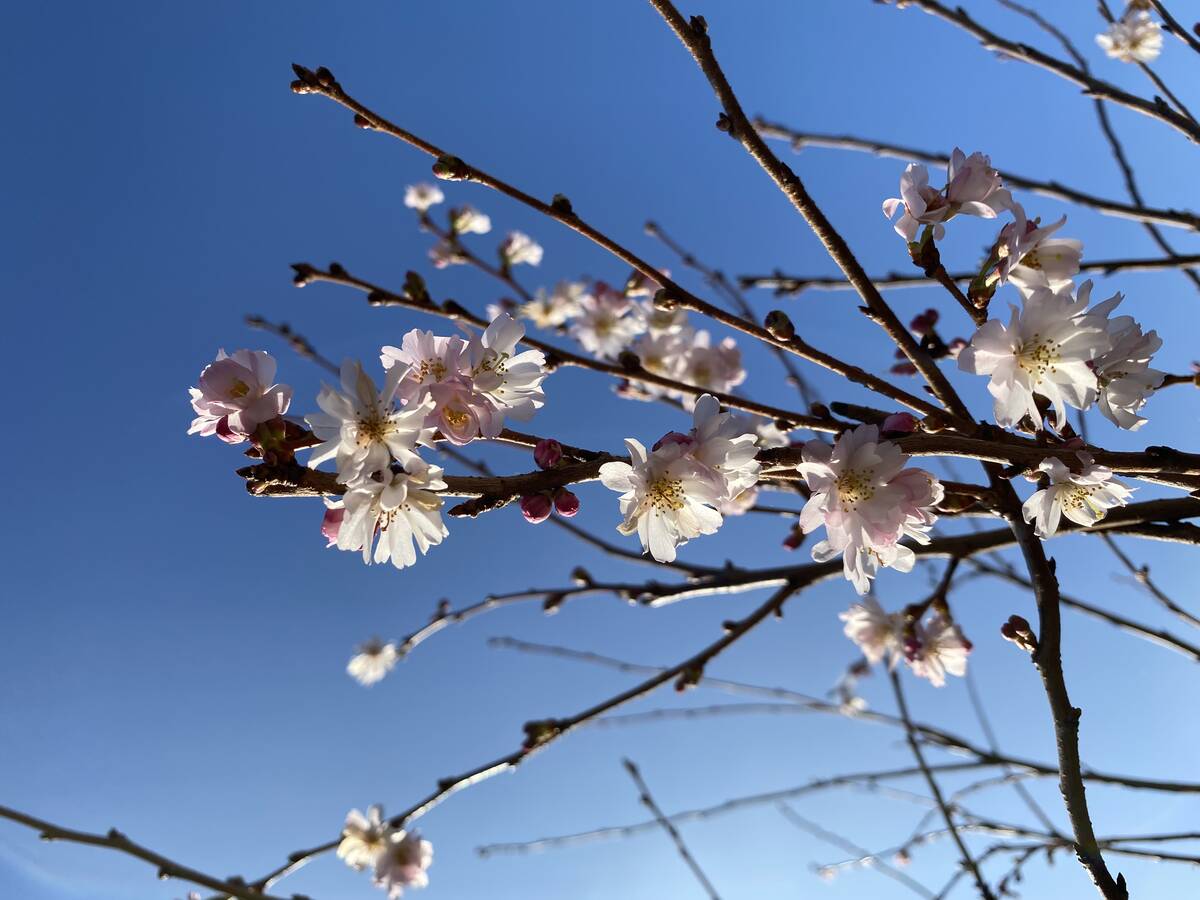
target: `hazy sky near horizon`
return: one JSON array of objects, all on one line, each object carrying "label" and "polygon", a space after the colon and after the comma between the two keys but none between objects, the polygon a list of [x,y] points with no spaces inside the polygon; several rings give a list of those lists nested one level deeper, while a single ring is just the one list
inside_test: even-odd
[{"label": "hazy sky near horizon", "polygon": [[[248,312],[291,323],[329,357],[367,360],[414,327],[446,329],[409,311],[368,309],[361,296],[331,286],[291,287],[288,263],[333,261],[393,287],[415,268],[434,292],[480,311],[503,293],[473,270],[432,270],[403,186],[429,177],[430,160],[392,140],[360,131],[329,101],[290,94],[290,62],[329,66],[348,90],[402,125],[543,198],[563,191],[586,219],[672,271],[680,264],[641,230],[648,217],[724,272],[834,273],[817,240],[740,147],[712,127],[719,109],[699,70],[649,6],[642,2],[224,3],[10,3],[0,38],[9,74],[0,247],[8,305],[2,337],[10,387],[4,623],[0,630],[0,802],[70,827],[125,833],[196,868],[255,878],[296,849],[332,839],[350,807],[405,808],[440,779],[516,748],[524,721],[573,713],[633,683],[620,673],[492,648],[485,639],[510,634],[649,663],[673,664],[708,643],[763,595],[703,598],[652,611],[600,597],[569,603],[554,617],[517,605],[438,635],[377,686],[363,690],[343,673],[354,645],[370,636],[399,637],[426,621],[441,597],[462,606],[492,592],[566,583],[574,565],[628,579],[653,575],[648,568],[613,563],[550,526],[528,527],[514,508],[450,525],[450,539],[402,574],[323,547],[318,502],[250,500],[234,475],[239,450],[188,435],[187,388],[218,348],[266,347],[296,391],[293,413],[311,412],[323,373],[241,319]],[[644,819],[621,757],[636,759],[662,807],[671,812],[835,774],[910,765],[900,733],[846,720],[776,714],[581,730],[517,771],[454,796],[419,823],[437,851],[423,900],[701,897],[662,833],[528,855],[478,859],[473,847]],[[1122,185],[1087,98],[1055,77],[987,54],[972,39],[924,15],[858,0],[709,2],[680,8],[707,16],[714,45],[748,112],[817,131],[851,133],[939,151],[984,149],[998,166],[1124,200]],[[1194,662],[1066,612],[1064,654],[1087,766],[1149,777],[1197,780]],[[908,897],[905,887],[866,871],[822,883],[808,866],[845,855],[787,824],[771,804],[684,827],[684,835],[725,899]],[[1032,599],[1008,587],[977,579],[958,592],[955,611],[976,646],[971,671],[1007,753],[1052,762],[1055,742],[1034,668],[996,629],[1013,612],[1034,618]],[[835,617],[854,597],[840,580],[815,587],[714,664],[710,674],[823,694],[856,656]],[[30,900],[172,900],[190,890],[112,852],[38,841],[34,832],[0,821],[0,896]],[[871,272],[907,271],[904,247],[878,209],[895,192],[904,163],[848,152],[813,150],[787,157]],[[657,405],[619,402],[599,375],[563,370],[545,383],[550,402],[529,428],[578,445],[615,448],[626,435],[650,441],[685,420]],[[488,254],[507,229],[527,231],[546,247],[542,265],[518,273],[530,288],[584,275],[620,282],[628,270],[570,231],[478,186],[447,185],[448,199],[490,213],[497,231],[472,243]],[[1122,289],[1129,311],[1165,337],[1161,368],[1179,372],[1198,356],[1195,289],[1170,271],[1100,278],[1100,297]],[[1153,205],[1200,209],[1193,147],[1165,126],[1117,109],[1112,115]],[[814,343],[881,373],[893,363],[887,341],[861,320],[848,293],[777,300],[762,291],[750,297],[760,313],[781,304]],[[841,790],[796,799],[801,814],[876,851],[901,842],[924,810],[891,796]],[[1069,537],[1052,548],[1068,589],[1100,605],[1175,631],[1100,545]],[[1200,801],[1191,795],[1144,795],[1098,786],[1088,793],[1101,835],[1195,829]],[[1060,216],[1093,258],[1157,254],[1140,226],[1017,192],[1033,215]],[[1093,417],[1093,440],[1116,449],[1196,443],[1197,394],[1179,387],[1152,400],[1147,429],[1130,436]],[[786,563],[785,521],[756,515],[686,547],[685,560]],[[916,716],[981,740],[962,680],[940,689],[905,678]],[[278,886],[276,893],[355,899],[382,895],[328,854]],[[1103,57],[1092,3],[1049,9],[1102,76],[1149,95],[1137,72]],[[1196,597],[1184,550],[1126,542],[1126,549],[1184,604]],[[1030,863],[1027,898],[1090,896],[1082,870],[1064,856]],[[1195,892],[1192,870],[1119,859],[1138,898]],[[785,406],[796,402],[770,355],[749,348],[745,395]],[[581,524],[618,541],[616,497],[597,484],[581,488]],[[1156,70],[1196,104],[1196,57],[1171,39]],[[892,608],[923,595],[942,564],[880,580],[880,600]],[[945,258],[969,267],[995,227],[972,219],[953,227]],[[949,338],[970,324],[938,292],[895,292],[903,317],[937,303]],[[990,0],[968,4],[979,18],[1056,52],[1043,36]],[[954,865],[946,847],[920,851],[909,872],[936,890]],[[1009,792],[980,798],[979,811],[1034,824]],[[720,693],[648,698],[630,710],[725,702]],[[527,471],[530,454],[500,447],[484,451],[498,471]],[[990,408],[982,379],[954,376],[980,417]],[[894,708],[885,677],[863,683],[872,706]],[[826,396],[865,398],[817,372],[812,378]],[[1033,787],[1065,828],[1054,784]],[[1200,252],[1195,236],[1168,230],[1180,251]]]}]

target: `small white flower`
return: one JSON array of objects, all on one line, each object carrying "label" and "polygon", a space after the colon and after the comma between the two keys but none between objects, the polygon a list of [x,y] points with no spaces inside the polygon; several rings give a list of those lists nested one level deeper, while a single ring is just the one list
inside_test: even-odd
[{"label": "small white flower", "polygon": [[[687,361],[687,355],[693,338],[689,332],[677,333],[662,332],[640,334],[627,349],[637,355],[641,366],[645,371],[662,377],[678,380]],[[643,384],[643,390],[652,395],[671,392],[652,384]]]},{"label": "small white flower", "polygon": [[868,592],[870,581],[882,566],[911,572],[916,554],[898,541],[906,535],[919,543],[928,543],[927,533],[936,519],[933,509],[941,500],[945,490],[935,477],[922,469],[904,468],[908,458],[894,443],[879,440],[877,425],[863,425],[842,433],[832,447],[816,439],[805,444],[799,470],[812,492],[798,520],[805,535],[824,525],[827,537],[812,548],[812,559],[821,563],[842,556],[844,573],[860,595]]},{"label": "small white flower", "polygon": [[1042,288],[1035,289],[1024,299],[1021,311],[1010,304],[1011,316],[1008,326],[998,319],[989,320],[974,334],[970,346],[960,351],[957,361],[961,370],[991,377],[988,388],[994,399],[994,414],[998,425],[1014,427],[1026,414],[1039,426],[1042,418],[1033,395],[1043,395],[1055,409],[1057,429],[1066,424],[1066,405],[1085,410],[1096,399],[1097,379],[1089,363],[1110,348],[1102,319],[1085,313],[1093,284],[1089,281],[1080,286],[1077,299]]},{"label": "small white flower", "polygon": [[903,615],[898,613],[887,613],[873,597],[868,596],[852,604],[847,611],[839,614],[839,618],[845,623],[844,632],[860,649],[870,663],[878,663],[886,657],[893,666],[901,651],[904,620]]},{"label": "small white flower", "polygon": [[501,245],[500,252],[502,258],[507,266],[512,266],[520,264],[539,265],[543,257],[543,248],[527,235],[518,231],[512,231]]},{"label": "small white flower", "polygon": [[998,284],[1010,281],[1027,297],[1037,287],[1060,291],[1068,287],[1079,270],[1082,256],[1082,241],[1051,236],[1065,224],[1066,216],[1047,226],[1028,221],[1020,204],[1013,203],[1014,221],[1001,230],[998,246],[999,258]]},{"label": "small white flower", "polygon": [[405,887],[420,888],[427,886],[429,881],[427,871],[433,860],[433,848],[429,841],[421,839],[419,833],[397,830],[390,833],[386,849],[376,860],[374,881],[377,887],[387,890],[389,900],[402,896]]},{"label": "small white flower", "polygon": [[431,262],[436,269],[443,269],[453,265],[465,264],[467,259],[453,242],[443,239],[429,248],[428,255]]},{"label": "small white flower", "polygon": [[373,638],[358,648],[358,652],[348,663],[347,672],[363,686],[369,686],[381,680],[394,668],[400,658],[396,645],[391,642],[385,642],[377,638]]},{"label": "small white flower", "polygon": [[1063,516],[1084,527],[1089,527],[1102,520],[1110,509],[1126,505],[1133,491],[1122,483],[1112,478],[1111,470],[1094,464],[1094,457],[1080,451],[1077,455],[1082,465],[1081,471],[1074,472],[1058,458],[1044,458],[1038,469],[1049,477],[1049,486],[1037,491],[1023,504],[1023,516],[1026,522],[1033,522],[1038,536],[1048,538],[1055,534]]},{"label": "small white flower", "polygon": [[979,152],[966,156],[959,148],[955,148],[948,163],[946,187],[938,191],[929,184],[929,173],[924,165],[910,163],[900,179],[900,198],[889,198],[883,202],[883,214],[890,220],[903,209],[903,213],[894,226],[896,232],[908,242],[914,241],[921,224],[933,225],[933,238],[940,240],[944,234],[943,223],[960,214],[992,218],[1012,204],[1011,194],[1004,188],[999,174],[990,164],[990,158]]},{"label": "small white flower", "polygon": [[645,325],[633,312],[633,303],[627,298],[603,284],[598,284],[594,293],[586,294],[579,298],[579,314],[571,324],[570,333],[588,351],[601,358],[614,359],[631,344],[634,339],[644,331]]},{"label": "small white flower", "polygon": [[382,817],[382,807],[378,805],[371,805],[365,816],[357,809],[351,810],[347,815],[340,842],[337,848],[337,856],[345,861],[347,865],[359,870],[374,866],[389,845],[389,837],[393,830]]},{"label": "small white flower", "polygon": [[755,432],[745,430],[741,421],[728,412],[721,413],[719,401],[706,393],[698,398],[693,409],[694,425],[690,435],[691,443],[689,451],[692,458],[724,485],[725,499],[731,500],[756,484],[759,479],[760,465],[756,458],[758,451]]},{"label": "small white flower", "polygon": [[905,647],[906,659],[914,674],[927,679],[936,687],[944,686],[946,673],[960,677],[965,676],[968,655],[972,649],[972,643],[965,638],[958,626],[950,622],[940,613],[936,613],[924,623],[917,623],[914,628],[914,642]]},{"label": "small white flower", "polygon": [[1151,62],[1158,58],[1162,49],[1163,41],[1160,25],[1151,19],[1148,11],[1128,9],[1121,19],[1114,21],[1106,32],[1096,36],[1096,42],[1105,51],[1109,57],[1124,62]]},{"label": "small white flower", "polygon": [[442,203],[445,198],[443,192],[438,186],[427,183],[419,183],[414,185],[409,185],[406,189],[404,200],[405,206],[421,212],[425,212],[434,205]]},{"label": "small white flower", "polygon": [[454,232],[460,234],[471,233],[483,235],[491,231],[491,218],[468,205],[464,206],[453,211],[451,218],[451,225]]},{"label": "small white flower", "polygon": [[1149,366],[1153,356],[1161,347],[1162,341],[1154,330],[1143,334],[1141,326],[1130,316],[1111,317],[1111,313],[1123,301],[1123,295],[1119,293],[1088,311],[1106,321],[1111,348],[1093,359],[1092,366],[1098,381],[1099,397],[1098,402],[1101,413],[1119,427],[1131,430],[1139,429],[1148,420],[1138,414],[1152,393],[1160,387],[1165,377],[1164,373]]},{"label": "small white flower", "polygon": [[430,547],[441,543],[448,533],[441,516],[442,499],[437,492],[446,489],[442,468],[417,460],[411,464],[411,471],[394,472],[386,470],[380,474],[383,480],[365,479],[352,486],[345,495],[345,516],[338,534],[338,547],[343,550],[362,551],[364,562],[386,563],[390,560],[398,570],[416,563],[414,543],[423,555]]},{"label": "small white flower", "polygon": [[429,399],[400,408],[395,401],[403,368],[394,368],[388,371],[383,389],[379,392],[358,361],[346,360],[341,367],[341,392],[324,384],[316,400],[323,411],[305,417],[315,436],[325,442],[313,449],[308,465],[314,468],[325,460],[336,457],[338,480],[348,484],[384,469],[392,458],[403,465],[420,460],[415,448],[419,444],[432,447],[433,429],[423,424],[433,404]]},{"label": "small white flower", "polygon": [[487,397],[503,414],[519,421],[527,421],[544,405],[545,396],[540,387],[546,376],[546,358],[542,351],[535,349],[517,352],[517,345],[525,336],[524,326],[505,313],[500,313],[481,335],[472,339],[469,349],[471,372],[475,390]]},{"label": "small white flower", "polygon": [[714,508],[722,501],[723,489],[688,456],[688,448],[676,442],[664,443],[649,455],[641,443],[632,439],[625,439],[632,463],[610,462],[600,467],[600,479],[605,486],[622,494],[619,501],[623,521],[617,530],[626,535],[637,533],[644,549],[661,562],[674,561],[678,546],[699,535],[715,533],[722,523],[722,515]]},{"label": "small white flower", "polygon": [[586,285],[576,282],[561,282],[548,294],[542,287],[537,290],[535,299],[524,304],[519,309],[519,316],[531,320],[538,328],[549,329],[559,327],[580,313],[580,300],[586,293]]},{"label": "small white flower", "polygon": [[766,449],[788,447],[791,443],[788,433],[780,429],[774,420],[767,420],[758,425],[756,429],[760,449]]}]

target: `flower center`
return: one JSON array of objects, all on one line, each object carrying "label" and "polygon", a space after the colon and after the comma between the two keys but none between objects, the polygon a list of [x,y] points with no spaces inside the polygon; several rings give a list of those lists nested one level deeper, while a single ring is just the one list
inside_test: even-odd
[{"label": "flower center", "polygon": [[446,374],[446,367],[443,361],[439,359],[423,360],[418,368],[417,375],[417,381],[422,382],[431,377],[436,382],[441,382]]},{"label": "flower center", "polygon": [[859,504],[870,500],[874,495],[873,470],[848,470],[839,476],[836,483],[839,499],[842,505],[851,511],[855,510]]},{"label": "flower center", "polygon": [[1034,334],[1031,340],[1024,343],[1017,352],[1017,362],[1019,367],[1034,377],[1035,381],[1039,380],[1048,373],[1053,373],[1057,372],[1056,365],[1061,359],[1062,344],[1043,338],[1038,334]]},{"label": "flower center", "polygon": [[387,419],[376,413],[365,419],[358,421],[357,442],[359,446],[367,446],[374,443],[384,441],[390,430],[390,424]]},{"label": "flower center", "polygon": [[469,422],[469,416],[464,410],[448,407],[443,410],[443,415],[448,424],[456,429],[461,428]]},{"label": "flower center", "polygon": [[1074,486],[1062,492],[1061,501],[1064,509],[1077,510],[1086,506],[1091,509],[1098,519],[1103,519],[1108,511],[1092,500],[1092,496],[1096,489],[1092,487]]},{"label": "flower center", "polygon": [[651,483],[648,488],[646,498],[649,504],[660,511],[678,511],[684,507],[684,492],[682,486],[682,481],[678,479],[660,478]]},{"label": "flower center", "polygon": [[250,387],[243,381],[237,378],[234,382],[229,391],[230,398],[239,399],[245,397],[250,393]]}]

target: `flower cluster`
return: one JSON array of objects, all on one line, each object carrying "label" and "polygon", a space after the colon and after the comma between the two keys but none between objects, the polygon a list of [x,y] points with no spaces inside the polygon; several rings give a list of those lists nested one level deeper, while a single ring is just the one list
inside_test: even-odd
[{"label": "flower cluster", "polygon": [[888,666],[893,667],[903,658],[916,676],[928,679],[936,687],[944,686],[946,673],[960,677],[966,674],[967,658],[973,646],[944,609],[935,609],[927,618],[921,619],[922,608],[888,614],[873,597],[864,597],[838,616],[845,623],[844,632],[860,649],[871,664],[886,660]]},{"label": "flower cluster", "polygon": [[1089,454],[1080,451],[1077,456],[1081,465],[1078,471],[1074,471],[1058,458],[1046,458],[1039,466],[1040,476],[1048,479],[1047,486],[1035,492],[1022,506],[1024,521],[1034,523],[1036,533],[1043,538],[1054,536],[1063,516],[1084,527],[1090,527],[1104,518],[1110,509],[1126,505],[1133,490],[1114,478],[1110,469],[1095,465],[1094,458]]},{"label": "flower cluster", "polygon": [[[602,360],[616,360],[625,352],[633,353],[644,371],[714,392],[728,392],[743,382],[746,374],[736,342],[730,337],[715,343],[710,332],[690,326],[686,311],[678,307],[657,305],[649,296],[643,280],[634,279],[624,292],[598,281],[591,288],[579,282],[562,282],[550,292],[539,291],[533,300],[518,307],[518,314],[542,328],[565,329],[588,352]],[[667,395],[691,404],[691,395],[647,384],[641,387],[644,396],[653,397]]]},{"label": "flower cluster", "polygon": [[722,413],[716,399],[706,394],[698,399],[693,410],[693,427],[689,433],[668,432],[648,452],[643,444],[631,438],[625,440],[631,462],[607,462],[599,469],[603,485],[622,494],[619,501],[623,521],[617,529],[625,535],[637,533],[643,546],[656,560],[667,562],[675,560],[677,547],[700,535],[716,533],[723,520],[720,507],[756,485],[759,473],[757,437],[729,413]]},{"label": "flower cluster", "polygon": [[915,564],[915,553],[899,541],[906,536],[919,543],[927,543],[929,530],[937,518],[933,510],[943,497],[943,486],[930,472],[916,468],[904,468],[909,457],[891,442],[880,440],[878,426],[863,425],[842,433],[832,447],[819,439],[805,443],[799,469],[812,493],[800,514],[800,527],[806,535],[824,524],[827,537],[812,548],[812,558],[820,563],[842,556],[845,576],[860,594],[865,594],[880,567],[890,567],[907,573]]},{"label": "flower cluster", "polygon": [[1105,51],[1109,57],[1124,62],[1134,62],[1145,63],[1154,61],[1160,55],[1163,43],[1163,38],[1160,25],[1151,19],[1149,12],[1143,9],[1138,9],[1132,3],[1121,18],[1112,22],[1108,30],[1096,36],[1096,42]]},{"label": "flower cluster", "polygon": [[960,369],[990,377],[988,388],[993,397],[995,420],[1004,427],[1014,427],[1026,416],[1039,428],[1044,416],[1038,398],[1042,398],[1054,412],[1055,427],[1061,430],[1066,423],[1066,408],[1087,409],[1099,399],[1100,412],[1121,428],[1136,429],[1147,421],[1137,414],[1164,377],[1148,364],[1162,342],[1153,331],[1144,334],[1140,325],[1129,316],[1110,317],[1123,298],[1119,293],[1089,310],[1092,281],[1085,281],[1073,297],[1069,285],[1057,291],[1037,286],[1024,298],[1020,309],[1012,305],[1009,323],[991,319],[977,330],[969,346],[957,356]]},{"label": "flower cluster", "polygon": [[389,900],[401,897],[406,887],[419,888],[427,886],[429,881],[427,871],[432,863],[433,851],[431,843],[421,838],[418,832],[395,828],[383,818],[382,807],[373,804],[364,816],[357,808],[348,813],[336,853],[349,866],[359,871],[373,869],[374,885],[386,891]]},{"label": "flower cluster", "polygon": [[934,238],[940,240],[944,234],[944,223],[959,214],[972,215],[991,219],[1012,205],[1012,197],[986,155],[976,152],[968,156],[955,147],[948,163],[947,182],[943,188],[937,189],[930,185],[928,169],[924,165],[913,163],[906,168],[900,180],[900,197],[884,200],[883,214],[890,220],[902,212],[894,227],[896,232],[908,242],[914,241],[921,224],[930,227]]}]

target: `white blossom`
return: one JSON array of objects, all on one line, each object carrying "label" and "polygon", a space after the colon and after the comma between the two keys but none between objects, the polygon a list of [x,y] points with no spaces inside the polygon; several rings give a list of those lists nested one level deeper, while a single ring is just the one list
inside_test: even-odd
[{"label": "white blossom", "polygon": [[[687,361],[687,354],[691,347],[692,335],[687,332],[678,333],[668,332],[648,332],[642,334],[635,339],[628,349],[637,355],[641,367],[649,373],[674,380],[679,380]],[[643,390],[652,395],[671,392],[652,384],[642,384]]]},{"label": "white blossom", "polygon": [[570,333],[588,351],[601,358],[614,359],[644,330],[645,326],[641,319],[634,313],[632,301],[605,285],[597,285],[594,292],[579,297],[579,314],[570,325]]},{"label": "white blossom", "polygon": [[669,308],[660,308],[650,299],[642,302],[637,306],[635,312],[643,319],[646,330],[653,336],[657,336],[665,334],[679,334],[688,328],[688,319],[687,310],[677,305]]},{"label": "white blossom", "polygon": [[448,533],[441,516],[442,498],[436,492],[447,488],[442,478],[445,470],[417,459],[408,471],[394,472],[388,469],[378,475],[383,480],[365,479],[351,486],[345,496],[345,517],[339,530],[337,546],[343,550],[362,551],[364,562],[385,563],[389,561],[399,570],[417,562],[414,543],[423,555],[430,547],[441,543]]},{"label": "white blossom", "polygon": [[406,887],[421,888],[429,885],[427,870],[432,863],[433,849],[430,842],[421,838],[419,833],[396,830],[389,835],[386,848],[376,861],[374,879],[376,886],[386,890],[389,900],[401,897]]},{"label": "white blossom", "polygon": [[358,361],[346,360],[341,367],[341,392],[324,384],[316,400],[322,411],[305,417],[313,432],[323,443],[313,449],[308,465],[314,468],[326,459],[335,458],[339,481],[348,484],[386,468],[391,458],[405,466],[419,460],[416,445],[432,446],[433,429],[423,424],[433,406],[429,400],[411,403],[401,408],[395,401],[403,369],[393,368],[387,372],[383,389],[379,392]]},{"label": "white blossom", "polygon": [[1151,19],[1149,12],[1142,10],[1129,9],[1121,18],[1113,22],[1107,32],[1096,35],[1096,42],[1105,51],[1109,57],[1124,62],[1151,62],[1158,58],[1162,49],[1163,39],[1160,25]]},{"label": "white blossom", "polygon": [[527,235],[518,231],[511,231],[501,246],[499,251],[507,267],[520,264],[539,265],[543,257],[543,248]]},{"label": "white blossom", "polygon": [[345,861],[347,865],[359,870],[374,866],[389,845],[389,838],[393,830],[382,817],[382,807],[378,805],[371,805],[365,816],[357,809],[353,809],[347,814],[341,840],[336,850],[337,856]]},{"label": "white blossom", "polygon": [[542,288],[538,289],[534,299],[521,305],[518,311],[520,316],[530,320],[539,328],[547,329],[560,327],[570,319],[580,314],[580,300],[586,293],[586,286],[578,282],[560,282],[551,293]]},{"label": "white blossom", "polygon": [[1065,224],[1066,216],[1046,226],[1028,221],[1020,204],[1013,203],[1014,220],[1001,230],[998,248],[1000,258],[998,276],[999,285],[1011,281],[1026,296],[1039,287],[1058,292],[1068,287],[1079,270],[1082,256],[1082,242],[1076,239],[1051,237]]},{"label": "white blossom", "polygon": [[359,647],[355,656],[351,658],[347,666],[347,673],[364,686],[369,686],[381,680],[394,668],[400,657],[397,647],[393,642],[385,642],[377,638],[373,638]]},{"label": "white blossom", "polygon": [[847,611],[838,615],[844,623],[844,634],[854,642],[871,663],[877,663],[885,658],[889,658],[889,665],[893,665],[901,653],[904,618],[901,613],[887,613],[874,597],[869,596],[852,604]]},{"label": "white blossom", "polygon": [[431,246],[428,252],[429,259],[435,268],[440,269],[446,268],[452,265],[460,265],[467,262],[467,258],[455,244],[451,241],[444,239]]},{"label": "white blossom", "polygon": [[460,234],[468,233],[481,234],[487,234],[491,229],[491,221],[489,216],[480,212],[469,205],[465,205],[453,211],[451,215],[451,227],[454,232]]},{"label": "white blossom", "polygon": [[1111,317],[1111,313],[1123,301],[1123,295],[1119,293],[1095,307],[1089,312],[1106,320],[1111,348],[1092,359],[1092,366],[1097,378],[1099,394],[1098,402],[1101,413],[1119,427],[1131,430],[1139,429],[1147,420],[1138,413],[1149,397],[1163,382],[1165,374],[1149,366],[1153,356],[1163,344],[1155,330],[1143,334],[1141,326],[1130,316]]},{"label": "white blossom", "polygon": [[893,228],[908,242],[914,241],[921,224],[932,225],[935,239],[941,239],[944,234],[943,223],[959,214],[973,215],[991,219],[1012,204],[1011,194],[1003,186],[999,173],[991,166],[988,156],[977,152],[968,156],[955,147],[948,164],[946,186],[939,191],[929,184],[929,172],[923,164],[909,164],[900,180],[900,198],[888,198],[883,204],[884,215],[890,220],[899,212],[904,211]]},{"label": "white blossom", "polygon": [[266,351],[237,350],[229,357],[223,349],[218,351],[215,361],[204,368],[198,380],[199,387],[189,388],[192,408],[198,414],[189,427],[188,434],[215,435],[230,443],[240,442],[255,431],[258,425],[285,414],[290,404],[293,390],[288,386],[273,383],[276,372],[276,360]]},{"label": "white blossom", "polygon": [[791,442],[787,432],[782,431],[774,420],[766,420],[758,425],[756,429],[758,446],[762,449],[780,448],[790,446]]},{"label": "white blossom", "polygon": [[719,402],[710,395],[706,394],[698,398],[693,409],[693,428],[689,436],[691,443],[689,451],[692,458],[724,485],[725,499],[732,500],[756,484],[759,478],[760,465],[756,458],[759,448],[756,441],[757,435],[744,427],[743,422],[728,412],[721,412]]},{"label": "white blossom", "polygon": [[741,353],[732,337],[727,337],[715,346],[711,345],[711,337],[705,329],[694,333],[691,346],[686,350],[680,377],[685,383],[715,392],[727,393],[745,380],[746,372],[742,365]]},{"label": "white blossom", "polygon": [[1038,536],[1046,538],[1055,535],[1063,516],[1084,527],[1090,527],[1105,518],[1109,509],[1126,505],[1132,493],[1131,489],[1113,478],[1110,469],[1095,465],[1093,456],[1079,451],[1080,471],[1074,471],[1057,458],[1045,458],[1038,468],[1049,480],[1048,486],[1035,492],[1023,505],[1023,515],[1026,522],[1033,522]]},{"label": "white blossom", "polygon": [[542,351],[535,349],[517,352],[516,346],[525,336],[524,326],[505,313],[500,313],[479,337],[473,339],[469,347],[469,355],[474,389],[492,402],[503,414],[519,421],[527,421],[544,405],[545,396],[540,387],[546,375],[546,358]]},{"label": "white blossom", "polygon": [[676,547],[699,535],[715,533],[722,523],[722,516],[714,507],[720,503],[724,492],[721,486],[690,457],[687,447],[673,441],[663,443],[649,455],[644,446],[634,439],[625,439],[632,463],[609,462],[600,467],[600,479],[605,486],[622,494],[618,501],[624,521],[617,527],[621,534],[638,534],[644,550],[648,550],[657,561],[670,562],[676,558]]},{"label": "white blossom", "polygon": [[904,467],[908,459],[894,443],[879,440],[877,425],[864,425],[842,433],[832,447],[816,439],[805,444],[799,469],[812,493],[800,514],[800,527],[806,535],[824,524],[827,537],[812,548],[812,557],[820,563],[842,556],[845,575],[863,595],[880,567],[891,567],[907,573],[915,563],[914,551],[898,542],[905,535],[920,543],[928,543],[927,532],[936,519],[933,509],[945,493],[938,479],[924,470]]},{"label": "white blossom", "polygon": [[962,633],[959,627],[940,613],[934,613],[927,622],[914,624],[914,640],[905,647],[906,659],[914,674],[927,679],[936,687],[944,686],[946,673],[963,678],[966,673],[968,655],[972,649],[972,644]]},{"label": "white blossom", "polygon": [[1045,396],[1055,410],[1056,427],[1060,429],[1066,424],[1066,405],[1085,410],[1096,398],[1097,380],[1090,364],[1094,358],[1108,350],[1110,343],[1101,318],[1086,313],[1092,282],[1081,284],[1076,299],[1066,292],[1058,293],[1039,287],[1024,298],[1021,310],[1010,304],[1011,316],[1008,326],[998,319],[988,320],[974,335],[970,345],[958,354],[959,369],[990,377],[988,388],[994,400],[994,414],[998,424],[1011,428],[1027,414],[1039,427],[1042,419],[1033,395]]},{"label": "white blossom", "polygon": [[409,185],[406,189],[404,200],[404,205],[420,212],[424,212],[434,205],[442,203],[445,198],[443,192],[437,185],[426,183],[419,183],[414,185]]}]

